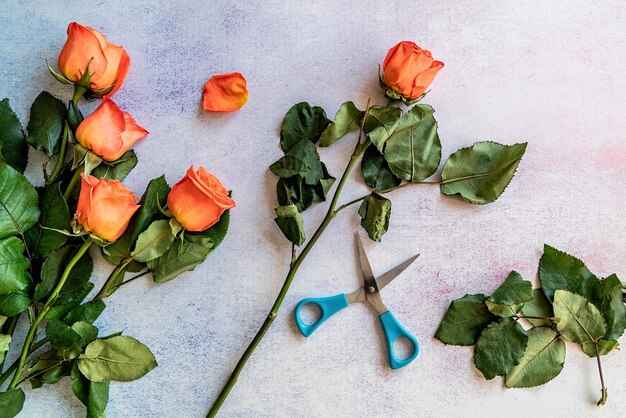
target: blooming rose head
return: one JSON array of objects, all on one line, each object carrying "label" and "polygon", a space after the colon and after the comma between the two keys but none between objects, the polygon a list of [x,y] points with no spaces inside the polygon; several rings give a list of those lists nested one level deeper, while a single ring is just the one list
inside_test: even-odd
[{"label": "blooming rose head", "polygon": [[203,110],[213,112],[229,112],[238,110],[247,102],[248,96],[246,81],[244,77],[238,72],[212,76],[204,85],[203,100]]},{"label": "blooming rose head", "polygon": [[383,71],[382,80],[385,85],[393,91],[386,94],[395,99],[393,92],[400,96],[406,101],[411,101],[419,98],[427,89],[436,76],[440,69],[444,67],[444,62],[433,60],[432,55],[429,51],[422,49],[413,42],[403,41],[398,44],[389,50],[383,64]]},{"label": "blooming rose head", "polygon": [[99,179],[91,175],[86,177],[82,174],[80,193],[75,218],[85,231],[93,234],[104,240],[112,242],[118,239],[125,231],[132,216],[139,207],[136,203],[138,198],[119,181]]},{"label": "blooming rose head", "polygon": [[92,91],[96,95],[111,96],[120,88],[124,81],[128,72],[130,64],[130,58],[123,47],[108,42],[103,34],[89,27],[73,22],[68,25],[68,38],[58,58],[59,69],[65,78],[76,83],[80,82],[88,67],[89,71],[89,80],[82,86]]},{"label": "blooming rose head", "polygon": [[119,158],[134,144],[148,134],[147,130],[137,124],[130,114],[121,110],[111,99],[105,98],[93,113],[84,119],[79,125],[76,131],[76,138],[79,143],[107,161],[113,161]]},{"label": "blooming rose head", "polygon": [[188,169],[186,174],[171,190],[167,199],[167,205],[172,214],[183,226],[186,230],[198,232],[206,230],[217,222],[225,211],[235,207],[235,203],[228,195],[228,191],[215,176],[209,173],[202,167],[196,172],[193,166]]}]

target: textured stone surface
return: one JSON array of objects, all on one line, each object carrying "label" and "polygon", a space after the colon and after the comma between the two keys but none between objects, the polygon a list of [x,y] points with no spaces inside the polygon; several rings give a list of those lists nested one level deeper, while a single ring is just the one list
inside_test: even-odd
[{"label": "textured stone surface", "polygon": [[[367,245],[377,274],[419,251],[423,256],[383,293],[386,303],[421,342],[421,354],[411,366],[396,372],[387,368],[384,338],[374,313],[364,305],[348,308],[306,340],[298,333],[291,313],[302,297],[350,291],[358,284],[352,233],[359,223],[355,208],[339,215],[302,267],[280,314],[225,405],[222,416],[442,416],[585,416],[600,413],[593,404],[600,394],[595,362],[570,345],[564,371],[549,385],[527,390],[505,390],[499,379],[487,383],[473,366],[470,349],[444,346],[431,337],[451,299],[470,293],[493,291],[512,268],[534,280],[543,242],[582,257],[593,271],[604,276],[614,272],[626,279],[626,117],[626,103],[624,5],[621,1],[520,2],[313,1],[122,1],[84,2],[4,0],[0,12],[0,97],[7,97],[25,123],[31,101],[42,88],[68,100],[71,92],[48,76],[44,60],[54,63],[64,41],[67,22],[75,20],[102,30],[112,42],[124,44],[132,59],[131,74],[114,99],[152,134],[135,148],[141,162],[125,183],[140,194],[150,179],[164,173],[173,184],[191,164],[204,165],[233,189],[238,207],[232,211],[232,230],[224,244],[198,269],[160,287],[140,279],[113,295],[99,323],[104,333],[122,330],[152,347],[160,366],[138,382],[111,385],[109,417],[202,417],[265,316],[282,282],[289,259],[289,247],[273,221],[275,179],[266,167],[280,156],[277,133],[282,116],[292,104],[305,100],[325,107],[332,116],[341,102],[351,99],[363,107],[369,96],[382,104],[376,71],[389,48],[402,39],[414,40],[446,63],[426,101],[435,107],[445,157],[458,148],[486,138],[508,143],[526,140],[530,145],[513,182],[497,203],[479,208],[441,195],[435,187],[426,186],[394,192],[391,226],[382,243]],[[248,79],[251,100],[239,113],[214,115],[201,113],[201,88],[211,74],[240,70]],[[84,413],[66,381],[28,393],[24,417],[81,417]],[[624,416],[626,373],[624,353],[617,352],[604,359],[610,401],[600,412],[607,416]],[[349,139],[321,152],[332,174],[339,175],[353,145]],[[309,236],[322,217],[326,206],[318,205],[304,214]],[[366,191],[358,172],[349,182],[344,200],[360,196]],[[111,267],[98,262],[96,282],[101,283]],[[34,159],[28,175],[39,175],[40,160]]]}]

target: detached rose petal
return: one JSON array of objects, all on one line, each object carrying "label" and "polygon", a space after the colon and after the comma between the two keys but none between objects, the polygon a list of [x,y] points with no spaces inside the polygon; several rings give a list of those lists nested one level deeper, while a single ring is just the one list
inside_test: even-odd
[{"label": "detached rose petal", "polygon": [[204,85],[203,100],[203,110],[213,112],[231,112],[239,109],[248,101],[248,94],[246,80],[239,72],[227,73],[229,74],[216,75],[210,78]]},{"label": "detached rose petal", "polygon": [[216,177],[208,172],[202,167],[196,172],[193,166],[188,169],[185,176],[173,187],[168,196],[167,201],[168,208],[172,214],[183,226],[186,230],[196,232],[203,231],[216,224],[225,211],[235,207],[235,203],[228,195],[228,191]]},{"label": "detached rose petal", "polygon": [[81,188],[75,218],[85,231],[92,233],[100,238],[110,242],[117,240],[125,231],[132,216],[139,207],[136,203],[138,198],[121,183],[117,180],[110,180],[98,179],[91,175],[86,178],[82,173]]},{"label": "detached rose petal", "polygon": [[76,138],[79,143],[107,161],[114,161],[118,159],[138,141],[150,133],[142,127],[136,124],[132,116],[126,112],[122,111],[111,99],[105,98],[95,111],[81,122],[76,131]]},{"label": "detached rose petal", "polygon": [[73,22],[68,25],[67,33],[68,38],[58,58],[58,65],[62,74],[70,81],[79,82],[89,66],[90,79],[88,85],[84,86],[98,95],[97,91],[107,89],[113,86],[111,90],[105,93],[104,98],[113,95],[122,85],[130,68],[130,58],[122,46],[108,42],[103,34],[89,27]]}]

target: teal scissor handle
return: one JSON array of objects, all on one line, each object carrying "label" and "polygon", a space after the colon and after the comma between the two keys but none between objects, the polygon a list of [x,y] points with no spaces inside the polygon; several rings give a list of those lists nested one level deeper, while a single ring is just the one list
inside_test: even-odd
[{"label": "teal scissor handle", "polygon": [[[345,293],[334,296],[321,298],[307,298],[300,301],[296,307],[295,314],[296,322],[300,330],[305,337],[310,336],[320,325],[334,314],[349,305],[349,303]],[[308,304],[315,304],[321,309],[321,317],[314,324],[305,324],[302,320],[300,316],[301,309]]]},{"label": "teal scissor handle", "polygon": [[[417,339],[406,330],[397,320],[390,310],[380,315],[379,318],[383,328],[387,343],[388,348],[389,364],[392,369],[398,369],[407,365],[413,361],[417,357],[419,350],[419,345]],[[393,342],[402,337],[407,338],[413,345],[413,353],[405,359],[399,359],[394,355],[393,348]]]}]

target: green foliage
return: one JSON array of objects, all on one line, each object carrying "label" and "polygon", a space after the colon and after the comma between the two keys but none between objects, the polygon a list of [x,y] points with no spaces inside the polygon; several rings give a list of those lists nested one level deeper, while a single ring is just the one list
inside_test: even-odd
[{"label": "green foliage", "polygon": [[465,296],[452,302],[436,332],[435,338],[446,344],[455,345],[467,346],[476,344],[483,328],[492,321],[494,317],[485,306],[486,296],[482,294],[466,295]]},{"label": "green foliage", "polygon": [[92,325],[86,322],[76,322],[70,326],[64,322],[56,319],[50,319],[46,326],[46,335],[54,349],[63,349],[71,347],[78,344],[84,346],[97,338],[98,329]]},{"label": "green foliage", "polygon": [[[565,346],[563,338],[578,344],[589,357],[605,356],[619,346],[617,339],[623,334],[626,311],[623,298],[622,284],[615,274],[601,281],[585,267],[583,262],[570,255],[546,245],[539,266],[539,275],[542,289],[535,289],[516,272],[512,272],[491,296],[478,295],[468,296],[452,302],[435,336],[446,344],[465,345],[476,344],[474,355],[476,366],[488,380],[496,376],[503,376],[507,387],[531,387],[547,383],[561,372],[565,359]],[[598,404],[603,405],[608,397],[600,366],[599,368],[602,385],[602,397]],[[528,331],[524,331],[518,321],[527,321],[533,326]],[[502,317],[496,323],[486,318],[491,314]]]},{"label": "green foliage", "polygon": [[28,159],[28,146],[21,123],[11,108],[8,99],[3,99],[0,103],[0,158],[21,174],[23,173],[26,167]]},{"label": "green foliage", "polygon": [[92,171],[91,174],[99,178],[103,178],[109,180],[113,179],[123,181],[138,163],[135,151],[131,149],[127,151],[116,161],[110,162],[102,160]]},{"label": "green foliage", "polygon": [[328,125],[321,135],[320,140],[320,147],[326,147],[330,146],[343,137],[348,133],[359,129],[364,113],[356,107],[352,101],[349,101],[342,104],[335,116],[333,122]]},{"label": "green foliage", "polygon": [[48,92],[44,91],[37,96],[31,107],[30,118],[28,125],[28,143],[35,148],[46,153],[49,156],[56,155],[59,151],[61,143],[61,136],[64,128],[67,111],[63,102],[57,99]]},{"label": "green foliage", "polygon": [[193,240],[197,242],[190,242],[185,239],[176,239],[168,251],[159,258],[152,260],[147,263],[148,268],[152,271],[153,280],[157,283],[162,283],[174,279],[183,272],[193,270],[196,266],[204,261],[213,247],[213,241],[208,238],[197,237]]},{"label": "green foliage", "polygon": [[0,239],[10,236],[23,233],[33,226],[39,218],[40,213],[38,205],[38,196],[36,190],[26,178],[6,163],[0,160]]},{"label": "green foliage", "polygon": [[70,100],[68,104],[67,117],[67,122],[70,128],[74,131],[78,128],[79,124],[84,120],[83,114],[78,107],[74,102]]},{"label": "green foliage", "polygon": [[145,375],[157,365],[155,357],[147,347],[132,337],[124,336],[117,336],[107,339],[98,339],[90,343],[78,359],[77,364],[81,373],[92,382],[115,381],[130,381],[135,380]]},{"label": "green foliage", "polygon": [[163,219],[154,221],[146,230],[139,235],[134,249],[131,253],[132,258],[139,262],[146,263],[159,257],[169,250],[175,238],[172,232],[168,220]]},{"label": "green foliage", "polygon": [[384,149],[383,153],[391,171],[395,176],[408,181],[421,181],[433,175],[438,168],[441,158],[441,145],[437,131],[437,123],[433,116],[434,110],[429,105],[415,105],[401,117],[394,131],[384,143]]},{"label": "green foliage", "polygon": [[38,224],[27,231],[25,235],[28,246],[32,254],[42,259],[48,256],[52,252],[64,244],[67,239],[66,235],[53,230],[69,230],[71,220],[69,210],[60,188],[60,183],[56,183],[39,189],[39,200],[40,216]]},{"label": "green foliage", "polygon": [[313,143],[317,142],[324,131],[331,122],[327,117],[325,111],[320,107],[311,107],[307,102],[302,102],[293,106],[287,113],[282,123],[280,135],[280,143],[282,150],[286,153],[295,145],[303,140],[307,140]]},{"label": "green foliage", "polygon": [[526,349],[518,364],[507,374],[506,382],[506,386],[510,388],[518,388],[539,386],[548,382],[558,375],[561,371],[563,367],[565,359],[565,344],[558,336],[557,332],[550,328],[542,327],[536,327],[527,332],[528,340]]},{"label": "green foliage", "polygon": [[504,145],[493,142],[478,142],[470,147],[461,149],[450,156],[444,166],[442,173],[441,193],[448,195],[460,195],[468,202],[476,204],[486,204],[495,201],[504,191],[512,179],[526,149],[527,143],[516,144],[511,146]]},{"label": "green foliage", "polygon": [[361,226],[365,229],[368,234],[369,238],[375,241],[381,241],[383,235],[387,232],[389,225],[389,221],[391,213],[391,201],[375,193],[372,193],[363,200],[358,211],[361,218]]},{"label": "green foliage", "polygon": [[[47,298],[58,282],[67,264],[76,252],[76,248],[69,246],[65,246],[51,253],[49,257],[44,262],[41,269],[41,281],[35,289],[34,300],[39,300]],[[94,286],[89,281],[93,268],[93,261],[87,251],[78,261],[70,273],[56,301],[57,304],[63,304],[73,302],[80,302],[84,296],[85,289],[90,289]]]},{"label": "green foliage", "polygon": [[322,168],[322,164],[314,143],[308,140],[302,140],[292,146],[290,150],[279,160],[270,166],[270,170],[276,175],[282,178],[287,178],[299,175],[303,178],[308,185],[315,185],[324,177]]},{"label": "green foliage", "polygon": [[525,351],[528,339],[526,332],[519,323],[510,318],[503,318],[496,322],[490,323],[482,332],[476,344],[474,355],[474,361],[476,366],[482,373],[485,378],[489,380],[497,376],[506,376],[511,369],[518,363]]},{"label": "green foliage", "polygon": [[96,320],[104,310],[106,306],[104,302],[100,299],[94,299],[86,303],[75,307],[69,311],[67,315],[62,319],[66,324],[71,325],[77,322],[84,322],[91,324],[96,321]]},{"label": "green foliage", "polygon": [[21,388],[14,388],[4,392],[0,392],[0,415],[4,418],[12,418],[18,415],[22,410],[25,399],[25,394]]},{"label": "green foliage", "polygon": [[364,153],[361,165],[361,170],[366,184],[374,190],[381,191],[391,189],[398,186],[402,180],[394,175],[389,166],[382,153],[375,147],[370,146]]},{"label": "green foliage", "polygon": [[292,204],[287,206],[281,206],[275,209],[276,215],[275,221],[287,239],[294,244],[299,246],[303,244],[306,239],[303,219],[298,210],[297,206]]},{"label": "green foliage", "polygon": [[70,376],[72,389],[77,398],[87,407],[87,418],[105,418],[106,416],[105,412],[108,401],[109,393],[109,382],[91,382],[81,373],[77,366],[74,366],[71,370]]},{"label": "green foliage", "polygon": [[403,112],[398,107],[386,107],[373,105],[369,109],[363,125],[363,129],[368,138],[376,147],[383,154],[385,144],[387,140],[393,133],[398,125]]},{"label": "green foliage", "polygon": [[16,314],[24,310],[28,307],[28,295],[31,285],[30,277],[27,272],[29,265],[29,261],[24,254],[25,247],[21,240],[16,237],[6,237],[0,241],[0,315],[11,316]]}]

